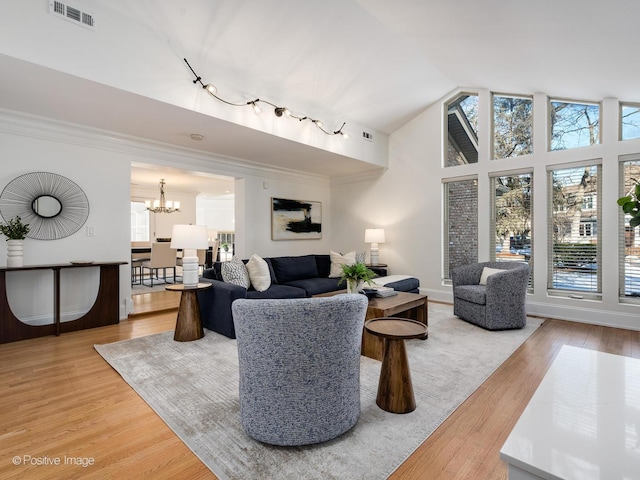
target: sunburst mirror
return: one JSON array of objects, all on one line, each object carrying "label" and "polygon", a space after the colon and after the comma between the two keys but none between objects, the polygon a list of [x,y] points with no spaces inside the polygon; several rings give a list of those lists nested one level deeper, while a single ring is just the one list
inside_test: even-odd
[{"label": "sunburst mirror", "polygon": [[83,190],[74,182],[63,176],[47,172],[34,172],[19,176],[8,183],[0,195],[0,212],[5,222],[19,215],[23,223],[30,225],[30,231],[26,237],[41,240],[53,240],[67,237],[78,231],[85,223],[89,214],[89,202]]}]

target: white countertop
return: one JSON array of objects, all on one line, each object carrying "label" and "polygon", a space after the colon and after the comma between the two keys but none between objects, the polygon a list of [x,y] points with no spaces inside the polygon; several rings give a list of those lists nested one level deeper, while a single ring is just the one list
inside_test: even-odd
[{"label": "white countertop", "polygon": [[545,479],[616,480],[640,480],[640,359],[619,356],[565,345],[561,349],[501,450],[501,458],[509,464]]}]

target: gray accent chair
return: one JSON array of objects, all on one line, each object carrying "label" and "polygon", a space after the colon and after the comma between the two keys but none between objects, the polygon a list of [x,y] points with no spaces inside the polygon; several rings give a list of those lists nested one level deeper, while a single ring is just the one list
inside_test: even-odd
[{"label": "gray accent chair", "polygon": [[290,446],[320,443],[336,437],[351,429],[357,422],[360,414],[360,356],[363,327],[368,301],[363,294],[339,294],[332,297],[293,299],[237,299],[232,305],[239,359],[239,390],[241,423],[245,432],[256,440],[273,445]]},{"label": "gray accent chair", "polygon": [[[526,263],[514,262],[483,262],[459,267],[452,270],[451,277],[453,285],[454,307],[454,314],[460,318],[489,330],[498,330],[522,328],[526,325],[526,313],[525,309],[527,289],[529,276],[529,267]],[[505,270],[487,278],[486,285],[479,284],[484,267]]]}]

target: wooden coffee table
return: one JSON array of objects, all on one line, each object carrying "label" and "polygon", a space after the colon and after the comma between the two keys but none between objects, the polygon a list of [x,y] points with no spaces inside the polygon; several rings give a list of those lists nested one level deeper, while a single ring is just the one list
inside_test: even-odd
[{"label": "wooden coffee table", "polygon": [[[428,338],[428,308],[427,303],[428,299],[427,295],[404,292],[398,292],[397,295],[386,297],[377,297],[370,299],[366,314],[365,321],[376,318],[387,317],[399,317],[415,320],[427,326],[426,333],[420,338],[424,339]],[[363,328],[362,349],[362,355],[378,360],[382,360],[383,356],[383,338],[370,334]],[[346,290],[342,290],[318,295],[314,296],[322,297],[335,295],[341,293],[346,293]]]},{"label": "wooden coffee table", "polygon": [[[366,315],[365,320],[384,317],[397,317],[406,318],[418,321],[426,326],[425,332],[421,339],[428,339],[428,308],[427,303],[428,299],[427,295],[402,292],[398,292],[398,294],[390,297],[377,297],[370,300]],[[362,355],[379,360],[383,359],[383,338],[370,334],[365,330],[363,331],[362,348]]]},{"label": "wooden coffee table", "polygon": [[413,320],[388,317],[368,320],[365,324],[365,331],[384,340],[384,350],[376,402],[379,407],[392,413],[408,413],[415,410],[416,406],[405,343],[405,339],[424,338],[427,332],[427,326],[420,322]]}]

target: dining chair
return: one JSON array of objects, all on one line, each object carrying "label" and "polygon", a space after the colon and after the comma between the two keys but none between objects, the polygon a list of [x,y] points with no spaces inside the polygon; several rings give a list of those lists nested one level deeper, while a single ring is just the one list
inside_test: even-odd
[{"label": "dining chair", "polygon": [[[151,249],[150,259],[142,263],[142,270],[143,278],[141,281],[143,285],[153,287],[154,278],[159,281],[160,277],[158,273],[162,269],[162,277],[163,283],[175,283],[176,279],[176,249],[172,249],[169,242],[152,242]],[[145,270],[149,270],[149,284],[144,283],[144,278]],[[168,282],[167,270],[172,270],[171,278],[173,282]]]}]

